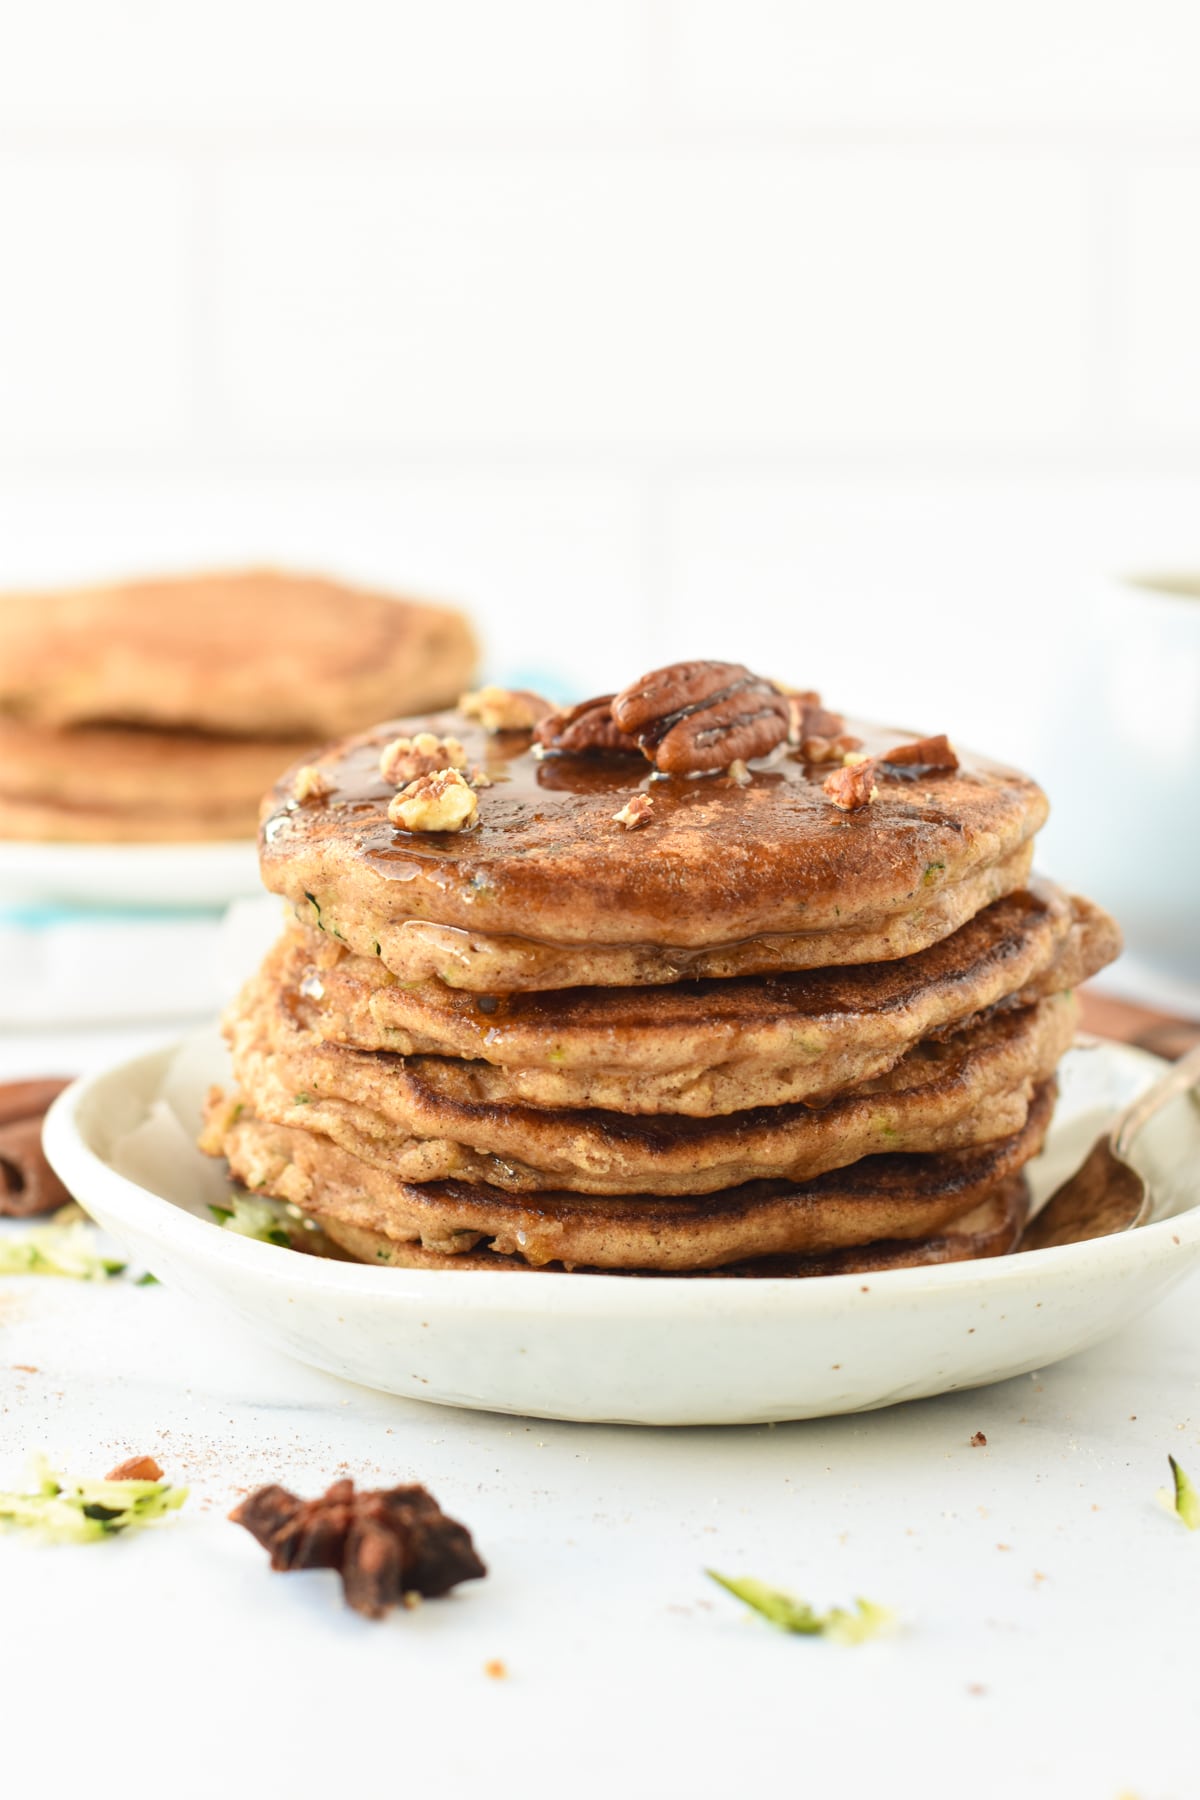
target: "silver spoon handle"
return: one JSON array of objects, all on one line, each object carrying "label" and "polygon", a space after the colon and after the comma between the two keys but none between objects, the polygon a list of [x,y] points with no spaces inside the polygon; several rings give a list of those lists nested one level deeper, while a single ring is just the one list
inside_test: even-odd
[{"label": "silver spoon handle", "polygon": [[1168,1069],[1161,1078],[1127,1107],[1118,1117],[1111,1130],[1109,1140],[1113,1153],[1122,1158],[1135,1138],[1152,1117],[1168,1104],[1200,1082],[1200,1044],[1187,1054]]}]

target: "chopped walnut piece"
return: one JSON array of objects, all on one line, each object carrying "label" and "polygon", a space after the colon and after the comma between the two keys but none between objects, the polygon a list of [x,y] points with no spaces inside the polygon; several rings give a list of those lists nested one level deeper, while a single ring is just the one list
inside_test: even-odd
[{"label": "chopped walnut piece", "polygon": [[163,1479],[163,1471],[154,1458],[147,1455],[130,1457],[111,1470],[105,1478],[109,1481],[159,1481]]},{"label": "chopped walnut piece", "polygon": [[482,1578],[487,1572],[465,1527],[446,1516],[426,1489],[416,1485],[356,1492],[352,1479],[336,1481],[320,1498],[305,1502],[279,1485],[268,1485],[253,1492],[229,1515],[270,1552],[271,1567],[279,1572],[327,1567],[340,1573],[347,1605],[368,1617],[381,1619],[390,1608],[413,1605],[411,1596],[438,1597],[462,1581]]},{"label": "chopped walnut piece", "polygon": [[988,1441],[986,1435],[981,1431],[976,1431],[972,1436],[969,1441],[971,1447],[986,1447]]},{"label": "chopped walnut piece", "polygon": [[494,783],[491,777],[480,767],[476,767],[471,770],[469,777],[470,784],[477,789],[483,789],[492,787]]},{"label": "chopped walnut piece", "polygon": [[459,701],[459,710],[465,716],[480,723],[488,733],[532,730],[540,720],[553,710],[551,704],[540,696],[528,690],[512,690],[490,684],[479,690],[463,694]]},{"label": "chopped walnut piece", "polygon": [[843,760],[847,753],[862,751],[864,740],[850,734],[842,733],[832,738],[819,734],[804,737],[799,744],[800,753],[806,761],[817,763]]},{"label": "chopped walnut piece", "polygon": [[870,760],[864,751],[849,749],[840,752],[843,764],[848,767],[852,767]]},{"label": "chopped walnut piece", "polygon": [[292,797],[299,805],[311,800],[327,798],[334,790],[335,785],[327,773],[318,766],[313,764],[300,766],[292,782]]},{"label": "chopped walnut piece", "polygon": [[654,804],[652,798],[639,792],[631,798],[613,817],[614,822],[620,824],[627,830],[635,829],[648,823],[651,818]]},{"label": "chopped walnut piece", "polygon": [[878,791],[875,782],[877,766],[874,758],[864,758],[847,763],[827,776],[822,784],[823,791],[837,807],[847,811],[858,810],[865,807],[875,799]]},{"label": "chopped walnut piece", "polygon": [[960,766],[958,755],[945,734],[938,734],[889,749],[882,758],[886,763],[899,766],[915,765],[930,769],[955,770]]},{"label": "chopped walnut piece", "polygon": [[388,817],[392,824],[412,832],[458,832],[475,821],[478,804],[475,792],[458,770],[445,768],[413,780],[393,797],[388,808]]},{"label": "chopped walnut piece", "polygon": [[799,751],[804,760],[811,763],[821,763],[840,759],[842,753],[837,747],[836,743],[825,737],[817,735],[804,738],[799,745]]},{"label": "chopped walnut piece", "polygon": [[440,737],[428,731],[409,737],[398,737],[385,746],[380,755],[379,767],[383,779],[398,787],[424,776],[446,768],[460,770],[467,766],[467,754],[460,741],[453,737]]},{"label": "chopped walnut piece", "polygon": [[753,778],[747,763],[741,759],[735,759],[730,763],[727,773],[729,780],[735,785],[744,787],[750,784]]}]

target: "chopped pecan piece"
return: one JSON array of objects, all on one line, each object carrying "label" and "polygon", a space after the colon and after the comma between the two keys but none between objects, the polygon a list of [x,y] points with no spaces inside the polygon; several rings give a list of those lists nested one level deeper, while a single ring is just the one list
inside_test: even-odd
[{"label": "chopped pecan piece", "polygon": [[298,769],[292,783],[292,797],[297,803],[302,804],[309,800],[324,799],[334,792],[335,785],[329,775],[317,765],[307,764]]},{"label": "chopped pecan piece", "polygon": [[480,723],[488,733],[530,730],[553,709],[550,702],[529,690],[513,690],[491,685],[460,696],[459,709],[464,716]]},{"label": "chopped pecan piece", "polygon": [[648,823],[652,817],[653,805],[653,798],[638,792],[613,816],[614,821],[628,830],[635,829]]},{"label": "chopped pecan piece", "polygon": [[882,758],[887,764],[900,766],[915,765],[930,769],[945,770],[956,770],[960,765],[958,756],[944,733],[918,740],[889,749]]},{"label": "chopped pecan piece", "polygon": [[845,723],[843,716],[823,708],[819,693],[808,691],[788,694],[791,717],[789,741],[803,745],[804,741],[817,738],[829,740],[835,739],[844,731]]},{"label": "chopped pecan piece", "polygon": [[162,1481],[163,1471],[154,1458],[147,1455],[130,1457],[111,1470],[105,1478],[109,1481]]},{"label": "chopped pecan piece", "polygon": [[571,754],[613,750],[637,754],[639,746],[623,732],[614,720],[611,709],[614,696],[609,694],[584,701],[565,711],[551,713],[538,723],[535,733],[536,740],[546,749]]},{"label": "chopped pecan piece", "polygon": [[859,810],[869,804],[877,795],[876,781],[877,765],[875,758],[864,757],[860,760],[847,762],[827,776],[822,784],[823,791],[837,807],[847,811]]},{"label": "chopped pecan piece", "polygon": [[42,1123],[51,1101],[69,1084],[67,1080],[39,1079],[0,1084],[0,1216],[27,1217],[56,1210],[68,1204],[71,1197],[46,1160],[42,1147]]},{"label": "chopped pecan piece", "polygon": [[335,1482],[320,1498],[305,1502],[279,1485],[264,1486],[252,1493],[228,1516],[249,1531],[270,1553],[272,1569],[283,1571],[328,1567],[340,1573],[347,1605],[368,1617],[381,1619],[390,1608],[411,1603],[408,1596],[437,1597],[464,1580],[483,1578],[487,1572],[465,1527],[446,1516],[425,1488],[417,1485],[356,1492],[352,1479]]},{"label": "chopped pecan piece", "polygon": [[452,737],[439,737],[432,733],[424,732],[411,737],[405,736],[398,737],[385,746],[380,755],[380,772],[384,780],[398,787],[402,786],[422,776],[443,769],[463,770],[467,762],[466,752],[460,741]]},{"label": "chopped pecan piece", "polygon": [[457,832],[472,823],[477,816],[478,803],[475,792],[459,771],[448,767],[413,780],[393,797],[388,808],[388,818],[392,824],[413,832]]},{"label": "chopped pecan piece", "polygon": [[793,714],[788,697],[741,665],[700,661],[679,663],[650,673],[615,696],[611,712],[620,729],[638,742],[645,756],[665,773],[684,774],[726,768],[736,759],[748,761],[765,755],[788,738]]},{"label": "chopped pecan piece", "polygon": [[752,773],[744,760],[737,758],[730,763],[727,773],[730,782],[737,786],[749,786],[753,778]]}]

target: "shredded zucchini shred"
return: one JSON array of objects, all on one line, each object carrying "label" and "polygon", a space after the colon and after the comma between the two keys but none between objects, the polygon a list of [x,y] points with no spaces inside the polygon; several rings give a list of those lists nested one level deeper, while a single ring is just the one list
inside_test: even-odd
[{"label": "shredded zucchini shred", "polygon": [[290,1248],[293,1242],[289,1225],[290,1215],[283,1203],[231,1193],[228,1207],[210,1206],[209,1210],[220,1225],[229,1232],[259,1241]]},{"label": "shredded zucchini shred", "polygon": [[709,1568],[705,1573],[715,1582],[780,1630],[797,1635],[824,1636],[847,1645],[860,1644],[890,1629],[895,1622],[891,1610],[861,1598],[856,1598],[853,1611],[837,1607],[820,1614],[808,1603],[750,1577],[727,1577]]},{"label": "shredded zucchini shred", "polygon": [[187,1487],[176,1487],[167,1481],[74,1479],[52,1470],[43,1458],[33,1462],[33,1492],[0,1492],[0,1528],[29,1530],[46,1543],[85,1543],[159,1523],[184,1504],[188,1496]]},{"label": "shredded zucchini shred", "polygon": [[92,1227],[80,1209],[72,1203],[56,1212],[48,1223],[18,1235],[0,1234],[0,1275],[32,1274],[96,1281],[109,1279],[124,1272],[125,1263],[100,1256],[96,1250]]},{"label": "shredded zucchini shred", "polygon": [[1189,1530],[1200,1529],[1200,1495],[1185,1472],[1173,1456],[1168,1456],[1173,1479],[1173,1510]]}]

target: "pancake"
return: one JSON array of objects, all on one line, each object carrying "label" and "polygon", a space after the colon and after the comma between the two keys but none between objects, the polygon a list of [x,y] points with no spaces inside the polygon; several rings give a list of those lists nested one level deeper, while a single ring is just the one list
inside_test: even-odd
[{"label": "pancake", "polygon": [[932,1155],[880,1154],[807,1183],[757,1182],[716,1195],[669,1198],[647,1194],[604,1198],[552,1191],[531,1199],[465,1180],[412,1184],[358,1158],[313,1131],[261,1122],[246,1108],[213,1098],[201,1147],[227,1158],[234,1177],[250,1190],[296,1204],[346,1247],[350,1231],[376,1234],[395,1246],[414,1244],[454,1258],[484,1247],[531,1264],[673,1273],[713,1269],[768,1256],[807,1256],[891,1240],[926,1240],[973,1211],[1040,1149],[1053,1108],[1054,1085],[1039,1087],[1021,1131],[984,1145]]},{"label": "pancake", "polygon": [[947,1039],[919,1044],[880,1077],[814,1108],[802,1104],[772,1105],[713,1118],[491,1106],[471,1098],[472,1065],[452,1059],[407,1058],[331,1045],[300,1027],[268,977],[252,979],[227,1016],[233,1068],[240,1092],[260,1119],[321,1133],[362,1159],[412,1181],[457,1176],[529,1193],[564,1186],[584,1194],[703,1194],[763,1177],[802,1180],[886,1150],[927,1152],[1003,1137],[1022,1128],[1035,1086],[1050,1076],[1074,1033],[1076,1010],[1072,996],[1056,995],[1029,1007],[995,1013]]},{"label": "pancake", "polygon": [[449,701],[470,681],[478,650],[466,618],[454,611],[346,586],[324,578],[262,570],[142,580],[112,586],[0,596],[0,713],[50,726],[120,722],[282,738],[319,739],[357,729],[365,720]]},{"label": "pancake", "polygon": [[[1005,1255],[1017,1247],[1029,1212],[1029,1189],[1024,1177],[1018,1173],[999,1183],[971,1212],[951,1222],[934,1236],[909,1240],[893,1239],[818,1254],[768,1256],[699,1271],[581,1269],[572,1264],[572,1272],[684,1278],[803,1279],[832,1275],[874,1274],[900,1268],[936,1265]],[[417,1242],[398,1240],[359,1226],[328,1220],[324,1231],[329,1240],[359,1262],[405,1268],[494,1272],[565,1272],[562,1262],[534,1265],[518,1257],[478,1248],[455,1255],[429,1250]]]},{"label": "pancake", "polygon": [[669,1112],[703,1116],[826,1096],[882,1073],[924,1037],[950,1029],[999,1003],[1024,1004],[1078,984],[1112,958],[1119,942],[1114,924],[1102,911],[1042,881],[987,908],[948,938],[909,959],[796,974],[625,990],[598,988],[484,998],[434,981],[414,986],[398,982],[380,959],[355,956],[325,934],[296,926],[267,954],[262,976],[281,992],[298,1023],[327,1041],[394,1053],[471,1058],[470,1097],[485,1104],[599,1108],[629,1113]]},{"label": "pancake", "polygon": [[55,729],[0,716],[0,835],[31,840],[164,841],[204,837],[253,837],[260,795],[281,769],[303,754],[306,746],[293,740],[238,738],[111,726]]},{"label": "pancake", "polygon": [[[319,765],[332,791],[298,804],[284,776],[267,805],[260,838],[263,881],[292,902],[299,918],[337,937],[360,955],[376,955],[403,981],[438,976],[451,986],[492,993],[591,985],[626,986],[884,960],[911,954],[948,935],[987,904],[1026,885],[1034,834],[1046,817],[1046,797],[1029,778],[967,754],[957,769],[879,768],[875,802],[847,813],[823,791],[828,763],[813,764],[785,743],[749,765],[745,782],[725,774],[664,776],[637,753],[536,756],[530,732],[486,733],[459,713],[395,721],[331,747]],[[379,774],[380,749],[393,738],[424,732],[455,736],[492,783],[478,792],[478,824],[458,833],[404,831],[387,820],[394,789]],[[910,734],[851,722],[850,729],[875,754],[900,746]],[[614,818],[639,796],[654,802],[650,823],[631,834]]]},{"label": "pancake", "polygon": [[275,1195],[310,1216],[347,1255],[403,1268],[520,1269],[798,1279],[1002,1254],[1016,1245],[1029,1205],[1022,1169],[1040,1147],[1053,1109],[1056,1067],[1075,1030],[1074,986],[1118,952],[1120,935],[1105,913],[1029,876],[1047,800],[1030,778],[930,736],[852,721],[733,663],[676,663],[563,712],[499,689],[464,698],[459,711],[406,716],[338,741],[280,776],[263,804],[259,844],[264,885],[290,902],[295,919],[225,1017],[236,1091],[210,1094],[201,1144],[253,1192]]},{"label": "pancake", "polygon": [[148,810],[240,808],[249,819],[252,835],[261,793],[290,763],[316,754],[310,742],[252,737],[224,738],[206,734],[108,726],[53,729],[0,716],[0,798],[77,806],[94,799],[113,809]]}]

